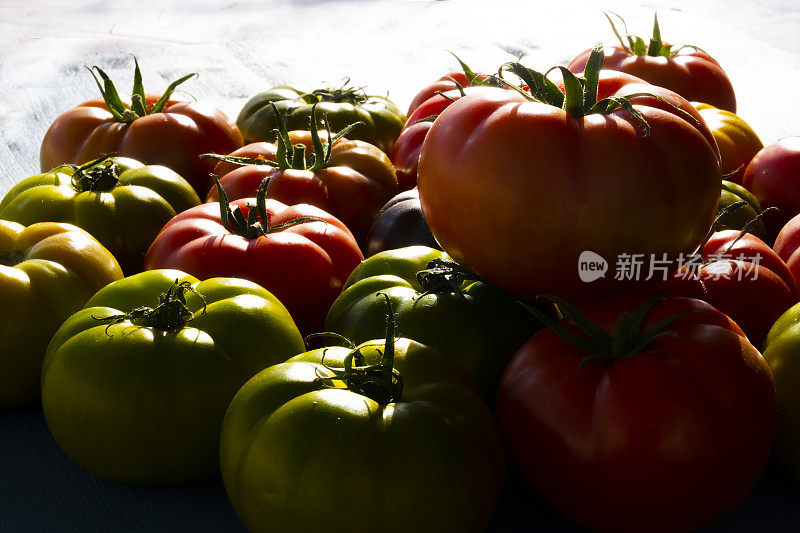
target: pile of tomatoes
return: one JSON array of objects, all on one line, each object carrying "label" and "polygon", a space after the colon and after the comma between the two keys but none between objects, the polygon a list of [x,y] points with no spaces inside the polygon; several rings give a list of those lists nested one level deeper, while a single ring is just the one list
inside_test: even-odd
[{"label": "pile of tomatoes", "polygon": [[625,34],[616,48],[590,48],[551,76],[512,61],[491,74],[475,73],[466,64],[420,91],[405,114],[391,101],[349,86],[305,91],[281,85],[247,101],[235,123],[213,106],[171,98],[184,75],[160,95],[146,94],[137,62],[130,99],[123,99],[101,68],[91,70],[102,96],[65,112],[52,123],[41,144],[41,174],[21,180],[0,201],[0,409],[41,401],[48,426],[59,445],[80,465],[100,475],[130,483],[179,483],[221,475],[233,507],[250,531],[481,531],[489,524],[507,475],[513,475],[562,516],[593,531],[690,531],[731,511],[752,490],[772,452],[790,474],[800,480],[800,379],[800,138],[786,138],[766,147],[736,112],[734,89],[720,65],[703,50],[662,43],[657,21],[650,41]]}]

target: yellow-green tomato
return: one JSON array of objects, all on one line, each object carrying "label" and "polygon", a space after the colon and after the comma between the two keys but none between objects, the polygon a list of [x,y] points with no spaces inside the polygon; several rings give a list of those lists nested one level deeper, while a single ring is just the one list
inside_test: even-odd
[{"label": "yellow-green tomato", "polygon": [[717,108],[706,103],[692,102],[711,131],[717,143],[721,159],[721,170],[725,179],[741,185],[745,168],[755,155],[764,147],[762,141],[751,127],[737,115],[729,111]]},{"label": "yellow-green tomato", "polygon": [[100,287],[122,278],[122,271],[112,254],[86,232],[70,224],[56,223],[36,223],[26,228],[18,223],[0,220],[0,409],[22,406],[38,399],[42,361],[49,341],[63,321],[82,306]]},{"label": "yellow-green tomato", "polygon": [[61,326],[48,348],[42,371],[42,400],[46,421],[57,442],[72,459],[90,471],[120,481],[143,483],[183,482],[213,477],[219,473],[218,452],[219,434],[225,410],[238,389],[255,373],[304,351],[303,339],[287,310],[270,292],[251,282],[233,278],[214,278],[202,281],[177,270],[153,270],[134,275],[105,287]]},{"label": "yellow-green tomato", "polygon": [[[396,339],[393,350],[382,340],[368,341],[354,350],[338,347],[313,350],[256,374],[237,394],[226,413],[220,444],[222,478],[235,511],[252,533],[303,533],[323,531],[335,533],[466,533],[483,531],[493,513],[504,476],[504,461],[495,424],[488,408],[470,388],[470,382],[447,357],[426,346],[407,339]],[[393,380],[382,379],[382,364],[392,352]],[[364,358],[348,371],[346,360],[357,353]]]},{"label": "yellow-green tomato", "polygon": [[127,275],[141,271],[145,253],[164,224],[178,213],[200,204],[200,200],[191,185],[178,174],[166,167],[158,165],[145,165],[133,159],[120,157],[104,157],[81,166],[63,165],[48,172],[25,179],[13,187],[0,202],[0,218],[27,224],[43,221],[68,222],[85,229],[114,254]]},{"label": "yellow-green tomato", "polygon": [[800,304],[797,304],[784,313],[775,323],[767,335],[763,355],[772,372],[776,390],[777,406],[777,419],[774,452],[780,462],[793,478],[800,482]]}]

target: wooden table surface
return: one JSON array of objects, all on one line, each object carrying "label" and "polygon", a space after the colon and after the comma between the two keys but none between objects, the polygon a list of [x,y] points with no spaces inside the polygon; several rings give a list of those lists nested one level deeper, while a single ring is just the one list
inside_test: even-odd
[{"label": "wooden table surface", "polygon": [[[597,42],[615,44],[602,10],[623,14],[633,32],[649,36],[653,13],[657,8],[663,36],[671,42],[695,44],[710,52],[726,69],[736,89],[740,116],[757,131],[766,145],[784,136],[800,134],[797,88],[800,84],[800,9],[796,0],[762,1],[687,0],[644,2],[591,2],[586,0],[542,3],[507,0],[479,1],[238,1],[183,0],[175,2],[74,0],[68,2],[0,0],[0,195],[16,182],[39,171],[38,152],[43,135],[53,118],[82,101],[96,96],[97,89],[85,66],[99,65],[115,79],[121,93],[129,92],[134,54],[142,66],[146,90],[156,92],[186,72],[200,73],[180,89],[198,100],[211,101],[234,118],[248,97],[273,85],[288,84],[310,89],[325,83],[338,86],[345,78],[375,94],[386,94],[404,109],[419,88],[457,66],[449,50],[480,71],[524,55],[523,63],[541,70],[566,61]],[[0,413],[0,532],[121,531],[243,531],[218,482],[183,486],[133,486],[111,482],[83,471],[63,454],[48,433],[39,405]],[[800,488],[771,469],[743,505],[703,531],[800,531]],[[529,498],[523,489],[511,480],[489,531],[496,532],[574,531],[572,527]]]}]

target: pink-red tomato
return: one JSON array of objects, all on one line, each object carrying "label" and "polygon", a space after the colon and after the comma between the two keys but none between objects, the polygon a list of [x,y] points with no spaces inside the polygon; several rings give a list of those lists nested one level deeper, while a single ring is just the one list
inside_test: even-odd
[{"label": "pink-red tomato", "polygon": [[764,220],[770,235],[774,237],[778,232],[791,218],[800,213],[800,136],[783,138],[761,149],[752,159],[746,168],[742,180],[742,185],[753,193],[763,209],[774,207],[778,209],[777,214],[765,216]]}]

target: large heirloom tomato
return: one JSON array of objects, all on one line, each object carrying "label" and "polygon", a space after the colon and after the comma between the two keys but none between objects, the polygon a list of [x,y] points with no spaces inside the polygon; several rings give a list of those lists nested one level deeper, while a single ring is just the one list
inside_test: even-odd
[{"label": "large heirloom tomato", "polygon": [[603,51],[598,48],[587,66],[585,90],[580,81],[564,69],[566,89],[561,89],[542,75],[515,64],[515,68],[538,100],[532,100],[513,90],[489,89],[459,99],[442,112],[434,123],[421,149],[418,187],[424,215],[436,240],[453,259],[507,290],[529,298],[545,292],[584,298],[614,290],[614,280],[602,279],[585,284],[579,277],[579,258],[584,251],[593,251],[613,265],[623,253],[673,257],[692,252],[702,241],[712,223],[720,194],[721,175],[713,136],[689,102],[671,91],[656,87],[621,72],[596,70]]},{"label": "large heirloom tomato", "polygon": [[223,417],[228,404],[242,384],[263,369],[304,351],[303,339],[285,307],[272,294],[256,284],[241,279],[219,278],[200,281],[177,270],[143,272],[108,285],[92,297],[83,309],[69,318],[58,330],[48,348],[42,371],[42,402],[46,421],[57,442],[72,459],[90,471],[116,480],[140,483],[183,482],[213,477],[219,472],[218,445]]},{"label": "large heirloom tomato", "polygon": [[483,531],[492,515],[504,477],[504,460],[492,414],[470,388],[469,380],[443,356],[431,348],[403,338],[394,339],[393,334],[386,340],[372,340],[352,349],[339,347],[320,348],[258,373],[236,394],[225,416],[220,445],[222,478],[233,507],[251,533],[304,533],[322,531],[337,533],[408,533],[477,533]]},{"label": "large heirloom tomato", "polygon": [[127,275],[141,270],[145,253],[164,224],[178,213],[200,204],[200,200],[190,185],[180,176],[168,168],[160,165],[145,165],[138,161],[127,158],[105,156],[80,166],[63,165],[45,173],[25,179],[13,187],[0,202],[0,217],[26,224],[42,221],[66,222],[74,224],[89,232],[114,254]]},{"label": "large heirloom tomato", "polygon": [[278,127],[275,110],[286,116],[288,130],[307,130],[314,104],[318,105],[318,112],[325,116],[332,130],[338,131],[357,123],[349,137],[353,139],[364,141],[377,147],[385,153],[389,152],[406,121],[405,117],[393,102],[384,97],[366,95],[362,89],[345,86],[337,89],[319,89],[308,93],[286,86],[278,86],[256,95],[248,101],[238,115],[236,122],[244,137],[245,142],[267,141],[272,142],[276,140],[275,131]]},{"label": "large heirloom tomato", "polygon": [[740,503],[757,482],[770,454],[775,422],[775,391],[769,368],[759,353],[730,319],[705,302],[686,298],[651,299],[643,304],[641,298],[630,297],[602,300],[585,307],[582,315],[570,306],[559,306],[571,318],[536,334],[512,359],[499,386],[496,411],[510,464],[536,495],[569,519],[596,532],[688,532],[719,517]]},{"label": "large heirloom tomato", "polygon": [[[351,131],[347,129],[332,136],[317,131],[316,112],[312,109],[311,120],[304,131],[288,131],[279,113],[277,119],[279,134],[276,143],[259,142],[249,144],[225,157],[213,156],[220,161],[214,170],[227,196],[231,200],[254,197],[262,182],[268,180],[266,196],[290,205],[305,203],[323,209],[343,222],[352,232],[360,243],[364,242],[374,217],[387,200],[396,194],[398,185],[394,169],[387,155],[376,147],[363,141],[342,138]],[[217,189],[211,189],[207,201],[218,201]]]},{"label": "large heirloom tomato", "polygon": [[260,284],[275,294],[288,309],[304,334],[320,330],[329,307],[339,293],[347,278],[363,257],[352,234],[341,221],[324,211],[306,204],[288,206],[275,200],[265,198],[266,187],[261,187],[256,198],[236,200],[229,205],[223,191],[221,203],[207,203],[183,212],[166,224],[149,249],[144,263],[145,269],[178,268],[201,278],[224,276],[245,278]]},{"label": "large heirloom tomato", "polygon": [[[686,46],[676,47],[662,42],[657,17],[654,23],[653,35],[649,40],[649,45],[640,37],[628,35],[626,30],[626,43],[619,34],[610,18],[608,19],[621,44],[605,50],[603,68],[627,73],[642,79],[651,84],[666,88],[679,94],[688,100],[700,102],[735,113],[736,109],[736,100],[733,87],[727,75],[717,61],[704,51],[695,46]],[[573,59],[567,67],[577,74],[582,71],[592,49],[583,52]]]},{"label": "large heirloom tomato", "polygon": [[187,75],[172,83],[161,97],[145,94],[141,81],[141,73],[136,63],[131,102],[124,102],[119,96],[113,84],[102,70],[94,67],[104,82],[98,85],[103,97],[85,102],[59,116],[48,129],[42,142],[40,158],[41,170],[45,171],[65,163],[80,164],[108,153],[135,159],[147,164],[166,165],[187,180],[201,197],[205,196],[211,183],[209,175],[215,162],[198,158],[200,154],[208,152],[228,153],[243,145],[241,133],[222,111],[208,104],[170,99],[175,87],[193,75]]},{"label": "large heirloom tomato", "polygon": [[386,312],[383,296],[388,297],[393,305],[398,327],[404,336],[427,345],[450,357],[475,383],[482,397],[490,404],[494,399],[497,383],[510,357],[541,325],[512,295],[477,279],[475,275],[452,262],[444,252],[423,246],[414,246],[380,253],[365,260],[351,274],[343,290],[331,307],[325,322],[325,330],[341,334],[355,342],[361,342],[380,336]]},{"label": "large heirloom tomato", "polygon": [[41,366],[48,343],[55,332],[65,319],[80,308],[98,290],[107,284],[122,278],[122,271],[111,253],[82,229],[68,224],[48,222],[37,223],[26,227],[14,222],[0,220],[0,318],[0,409],[20,406],[38,399],[40,386]]}]

